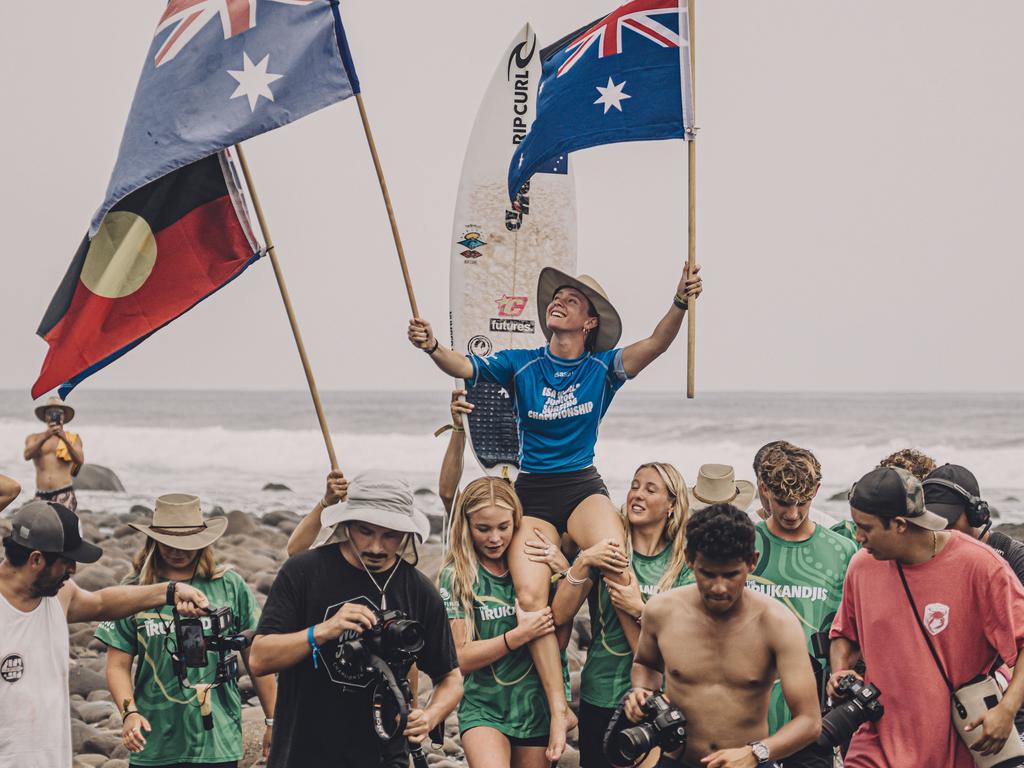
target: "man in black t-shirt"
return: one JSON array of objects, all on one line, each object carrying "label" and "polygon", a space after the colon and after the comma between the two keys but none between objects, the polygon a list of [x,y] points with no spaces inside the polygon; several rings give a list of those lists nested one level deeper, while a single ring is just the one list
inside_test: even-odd
[{"label": "man in black t-shirt", "polygon": [[[323,514],[323,524],[335,531],[325,544],[292,557],[281,568],[269,594],[250,653],[250,666],[254,674],[280,673],[272,744],[268,764],[272,768],[331,768],[365,766],[408,767],[407,741],[419,743],[456,708],[462,693],[462,680],[445,610],[435,586],[415,568],[416,545],[429,535],[429,521],[413,507],[413,495],[408,485],[381,471],[370,471],[355,478],[348,487],[348,502]],[[359,636],[375,622],[374,611],[400,609],[423,625],[425,645],[417,660],[417,667],[431,676],[435,687],[428,706],[411,710],[403,735],[383,743],[372,727],[374,676],[339,663],[339,644]]]}]

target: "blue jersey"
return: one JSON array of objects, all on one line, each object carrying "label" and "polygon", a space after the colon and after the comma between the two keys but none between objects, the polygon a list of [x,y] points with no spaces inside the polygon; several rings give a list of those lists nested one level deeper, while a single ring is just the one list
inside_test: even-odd
[{"label": "blue jersey", "polygon": [[519,428],[520,442],[519,456],[521,469],[526,472],[548,474],[576,471],[592,465],[599,424],[617,391],[627,379],[622,363],[622,349],[617,349],[596,353],[587,352],[575,359],[564,359],[552,355],[546,347],[530,350],[502,350],[489,357],[467,356],[473,366],[473,377],[466,382],[471,388],[481,379],[497,383],[510,393]]}]

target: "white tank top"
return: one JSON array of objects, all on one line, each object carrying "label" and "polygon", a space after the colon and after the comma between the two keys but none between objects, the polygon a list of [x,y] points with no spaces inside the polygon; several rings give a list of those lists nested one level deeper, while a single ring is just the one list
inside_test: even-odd
[{"label": "white tank top", "polygon": [[32,612],[19,611],[0,594],[0,768],[70,768],[72,761],[68,679],[69,671],[69,635],[66,617],[57,597],[45,597]]}]

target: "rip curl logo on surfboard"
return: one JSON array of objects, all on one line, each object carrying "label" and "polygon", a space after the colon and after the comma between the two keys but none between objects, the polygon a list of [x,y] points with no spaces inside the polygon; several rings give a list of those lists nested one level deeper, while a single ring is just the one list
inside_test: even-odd
[{"label": "rip curl logo on surfboard", "polygon": [[466,260],[475,260],[479,258],[483,255],[479,249],[488,244],[481,239],[480,231],[468,230],[463,234],[463,238],[456,243],[466,248],[461,254]]}]

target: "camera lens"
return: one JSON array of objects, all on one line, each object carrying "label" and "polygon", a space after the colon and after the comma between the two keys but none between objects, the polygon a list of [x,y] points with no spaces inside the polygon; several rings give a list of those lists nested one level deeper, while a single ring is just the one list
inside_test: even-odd
[{"label": "camera lens", "polygon": [[651,725],[647,723],[624,729],[616,736],[616,748],[624,759],[631,762],[647,753],[656,746],[654,730]]}]

